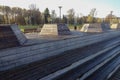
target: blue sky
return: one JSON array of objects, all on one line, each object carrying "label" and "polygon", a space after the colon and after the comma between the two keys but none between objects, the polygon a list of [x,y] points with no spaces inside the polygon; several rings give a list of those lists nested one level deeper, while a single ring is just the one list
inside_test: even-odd
[{"label": "blue sky", "polygon": [[95,16],[100,17],[105,17],[108,13],[109,15],[110,11],[113,11],[113,14],[119,17],[120,17],[120,4],[119,6],[120,0],[0,0],[0,5],[7,5],[13,7],[15,6],[23,8],[28,8],[26,9],[30,8],[28,6],[31,4],[36,4],[37,8],[38,7],[41,12],[43,12],[46,7],[48,7],[50,11],[53,10],[55,10],[57,14],[58,15],[59,15],[59,11],[58,6],[61,5],[62,7],[62,14],[67,14],[67,10],[73,8],[75,10],[76,14],[77,15],[82,16],[79,14],[85,15],[85,16],[89,14],[89,13],[92,8],[96,8],[97,10],[97,15]]}]

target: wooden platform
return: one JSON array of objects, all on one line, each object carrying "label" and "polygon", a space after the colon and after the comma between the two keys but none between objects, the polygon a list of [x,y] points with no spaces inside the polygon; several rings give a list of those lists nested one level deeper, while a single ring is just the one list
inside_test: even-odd
[{"label": "wooden platform", "polygon": [[11,47],[19,46],[20,45],[15,35],[10,26],[11,25],[7,25],[5,26],[0,26],[0,49]]},{"label": "wooden platform", "polygon": [[44,24],[43,28],[41,30],[40,35],[58,35],[56,36],[61,35],[70,35],[71,33],[69,29],[66,24]]},{"label": "wooden platform", "polygon": [[20,31],[17,25],[0,25],[0,49],[8,48],[13,47],[15,47],[21,45],[27,40],[23,33]]}]

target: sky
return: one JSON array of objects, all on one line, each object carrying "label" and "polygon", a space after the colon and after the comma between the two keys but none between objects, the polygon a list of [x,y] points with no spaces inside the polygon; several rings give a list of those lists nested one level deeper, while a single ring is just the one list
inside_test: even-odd
[{"label": "sky", "polygon": [[97,11],[96,17],[100,17],[102,18],[109,14],[111,10],[112,12],[113,10],[113,14],[119,17],[120,17],[120,0],[0,0],[0,5],[4,5],[4,6],[6,5],[12,7],[19,7],[29,9],[29,5],[32,4],[36,4],[36,7],[39,8],[40,11],[43,12],[44,12],[45,8],[49,8],[50,12],[53,10],[55,10],[58,16],[59,16],[59,10],[58,6],[62,6],[61,13],[62,11],[62,14],[66,15],[68,10],[73,8],[74,9],[76,14],[74,15],[79,16],[87,16],[90,12],[92,8],[96,8],[96,13]]}]

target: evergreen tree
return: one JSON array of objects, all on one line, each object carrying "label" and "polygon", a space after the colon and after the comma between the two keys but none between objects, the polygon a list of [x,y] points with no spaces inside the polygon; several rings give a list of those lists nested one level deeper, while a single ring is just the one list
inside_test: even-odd
[{"label": "evergreen tree", "polygon": [[49,9],[47,7],[44,12],[44,15],[45,23],[48,23],[48,20],[50,16]]}]

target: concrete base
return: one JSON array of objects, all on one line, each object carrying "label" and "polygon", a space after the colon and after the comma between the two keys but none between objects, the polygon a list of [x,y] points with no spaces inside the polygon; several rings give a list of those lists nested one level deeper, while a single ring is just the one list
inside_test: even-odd
[{"label": "concrete base", "polygon": [[120,23],[116,24],[112,24],[111,27],[110,25],[111,29],[116,30],[120,29]]},{"label": "concrete base", "polygon": [[94,23],[92,24],[84,24],[81,30],[83,32],[102,32],[110,30],[110,28],[109,24],[99,23]]},{"label": "concrete base", "polygon": [[71,33],[69,29],[66,24],[44,24],[44,25],[40,33],[40,35],[58,35],[56,36],[61,35],[70,35]]}]

